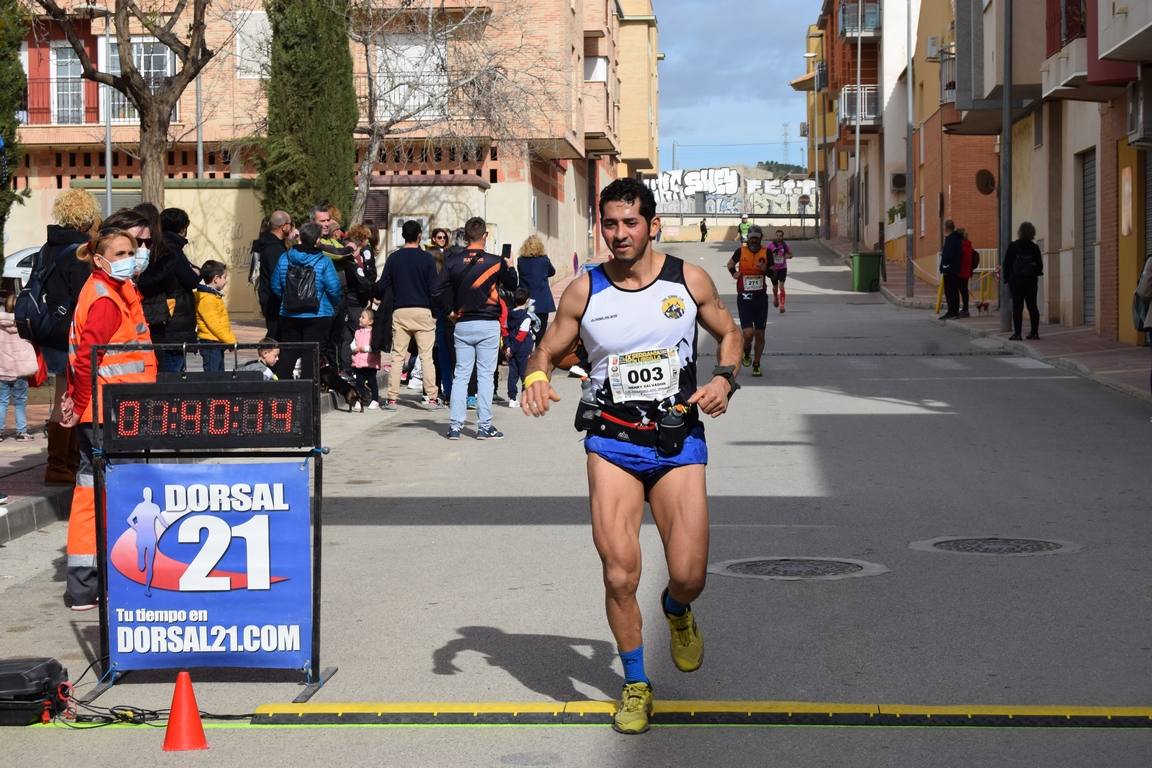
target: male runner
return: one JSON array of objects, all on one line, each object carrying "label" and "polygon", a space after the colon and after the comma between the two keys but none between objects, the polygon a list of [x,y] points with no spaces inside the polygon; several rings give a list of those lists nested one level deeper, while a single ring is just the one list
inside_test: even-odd
[{"label": "male runner", "polygon": [[[652,707],[652,687],[644,670],[642,616],[636,597],[641,570],[639,532],[647,499],[664,546],[669,578],[661,603],[672,633],[671,654],[678,669],[690,673],[701,666],[704,646],[690,605],[705,586],[709,535],[705,475],[707,452],[699,411],[715,418],[726,411],[740,360],[741,336],[709,276],[698,267],[652,249],[651,232],[659,225],[653,193],[637,179],[625,178],[612,182],[601,193],[599,204],[603,234],[614,258],[576,279],[562,294],[556,316],[529,362],[521,408],[530,416],[543,416],[560,397],[549,384],[550,373],[580,341],[585,349],[592,371],[577,411],[577,428],[589,432],[585,439],[593,539],[602,561],[608,621],[619,650],[625,675],[622,699],[614,718],[614,729],[629,734],[646,732]],[[696,359],[697,322],[718,340],[717,367],[697,381]]]},{"label": "male runner", "polygon": [[767,254],[762,250],[763,232],[759,226],[754,226],[749,229],[747,244],[736,249],[727,265],[728,271],[737,281],[737,305],[740,324],[743,335],[743,366],[752,366],[752,377],[762,376],[761,362],[765,341],[765,330],[768,311],[767,296]]},{"label": "male runner", "polygon": [[770,258],[769,267],[769,275],[772,284],[773,298],[773,306],[778,307],[780,313],[784,313],[786,297],[785,284],[787,276],[787,261],[792,258],[792,251],[784,239],[784,230],[778,229],[775,233],[775,238],[767,246]]},{"label": "male runner", "polygon": [[738,228],[739,239],[741,244],[745,244],[747,241],[748,234],[752,225],[749,221],[746,213],[741,218]]}]

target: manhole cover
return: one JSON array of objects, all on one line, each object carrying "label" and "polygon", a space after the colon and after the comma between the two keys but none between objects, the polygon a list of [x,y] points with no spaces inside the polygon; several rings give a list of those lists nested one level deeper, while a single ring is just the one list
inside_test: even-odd
[{"label": "manhole cover", "polygon": [[1080,547],[1070,542],[1063,541],[1008,537],[988,536],[984,537],[941,537],[912,543],[911,548],[924,551],[944,552],[975,555],[1018,556],[1060,554],[1079,551]]},{"label": "manhole cover", "polygon": [[858,560],[837,558],[789,557],[768,557],[733,560],[712,564],[709,569],[710,573],[735,577],[774,580],[832,580],[876,575],[887,572],[887,568],[881,565]]}]

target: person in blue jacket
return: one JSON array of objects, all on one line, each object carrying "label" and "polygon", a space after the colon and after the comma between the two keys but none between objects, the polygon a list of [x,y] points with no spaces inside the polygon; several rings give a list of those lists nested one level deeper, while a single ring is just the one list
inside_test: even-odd
[{"label": "person in blue jacket", "polygon": [[520,286],[527,288],[534,305],[534,310],[539,320],[539,328],[535,335],[535,342],[539,341],[547,327],[549,315],[557,310],[549,281],[556,273],[555,268],[545,253],[544,244],[537,235],[531,235],[521,244],[517,266]]},{"label": "person in blue jacket", "polygon": [[[281,343],[300,342],[313,342],[321,344],[326,340],[335,317],[335,307],[339,306],[342,298],[341,284],[331,259],[317,246],[322,234],[319,224],[309,222],[299,227],[299,243],[281,256],[271,283],[271,290],[281,300],[279,332]],[[284,296],[289,266],[306,266],[313,270],[319,307],[312,311],[293,310]],[[296,361],[301,358],[301,379],[312,379],[315,375],[311,357],[303,354],[303,349],[282,346],[280,357],[273,371],[279,380],[291,380]]]}]

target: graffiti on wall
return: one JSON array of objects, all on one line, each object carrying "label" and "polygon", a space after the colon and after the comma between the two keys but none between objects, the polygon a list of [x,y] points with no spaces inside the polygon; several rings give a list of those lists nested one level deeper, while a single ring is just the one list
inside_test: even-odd
[{"label": "graffiti on wall", "polygon": [[[662,214],[787,214],[800,212],[799,198],[806,194],[812,199],[816,186],[814,180],[746,178],[733,168],[720,167],[692,170],[672,170],[661,173],[659,177],[645,181],[656,197],[658,212]],[[806,212],[812,213],[814,208],[810,204]]]}]

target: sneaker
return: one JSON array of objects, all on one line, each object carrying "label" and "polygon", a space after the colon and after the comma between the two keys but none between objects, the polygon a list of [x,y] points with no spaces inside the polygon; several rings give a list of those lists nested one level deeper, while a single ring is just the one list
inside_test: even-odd
[{"label": "sneaker", "polygon": [[466,402],[466,406],[468,410],[477,410],[477,396],[468,396]]},{"label": "sneaker", "polygon": [[509,408],[520,408],[520,404],[518,399],[512,398],[508,400],[507,407]]},{"label": "sneaker", "polygon": [[762,371],[761,366],[758,362],[752,365],[752,371],[751,375],[754,377],[762,377]]},{"label": "sneaker", "polygon": [[774,295],[773,300],[773,306],[775,307],[779,307],[779,297],[776,295]]},{"label": "sneaker", "polygon": [[646,732],[649,728],[649,720],[653,707],[653,692],[650,684],[645,682],[634,682],[624,684],[620,704],[614,716],[613,723],[613,730],[623,734],[634,735]]},{"label": "sneaker", "polygon": [[750,354],[744,353],[742,360],[742,364],[745,368],[752,364],[752,359]]},{"label": "sneaker", "polygon": [[958,318],[960,316],[957,314],[950,314],[946,313],[938,317],[938,320],[944,321],[945,320]]},{"label": "sneaker", "polygon": [[959,319],[960,318],[969,318],[970,316],[969,310],[961,310],[958,314]]},{"label": "sneaker", "polygon": [[18,441],[29,441],[34,439],[33,435],[25,431],[26,432],[19,432],[16,434],[14,439]]},{"label": "sneaker", "polygon": [[786,310],[785,306],[781,304],[779,307],[779,311],[780,313],[784,313],[787,311]]},{"label": "sneaker", "polygon": [[[692,610],[689,608],[682,616],[674,616],[665,614],[671,633],[671,641],[670,648],[673,661],[677,668],[683,672],[691,672],[697,670],[702,664],[704,650],[702,637],[696,624]],[[661,606],[667,591],[661,596]]]},{"label": "sneaker", "polygon": [[443,410],[446,406],[441,400],[429,398],[424,404],[425,409],[430,411]]},{"label": "sneaker", "polygon": [[377,400],[373,400],[369,403],[368,408],[370,410],[375,410],[380,408],[379,402]]},{"label": "sneaker", "polygon": [[411,376],[406,383],[406,387],[410,390],[415,391],[422,391],[424,387],[422,378]]},{"label": "sneaker", "polygon": [[1017,341],[1022,340],[1022,337],[1018,334],[1013,334],[1008,337],[1008,340],[1012,340]]},{"label": "sneaker", "polygon": [[[1031,340],[1039,340],[1040,337],[1039,337],[1038,333],[1031,333],[1026,336],[1026,339]],[[19,436],[16,438],[19,439]]]},{"label": "sneaker", "polygon": [[71,610],[77,612],[89,611],[97,608],[99,600],[98,597],[76,598],[65,592],[64,599],[65,605]]},{"label": "sneaker", "polygon": [[450,427],[445,437],[449,440],[459,440],[461,436],[461,432],[460,428],[456,427]]},{"label": "sneaker", "polygon": [[9,494],[0,493],[0,505],[3,505],[7,503],[9,499]]},{"label": "sneaker", "polygon": [[491,424],[477,426],[476,440],[498,439],[502,439],[505,435],[498,430]]},{"label": "sneaker", "polygon": [[398,405],[396,400],[387,400],[380,408],[385,411],[391,411],[393,412],[398,410]]}]

